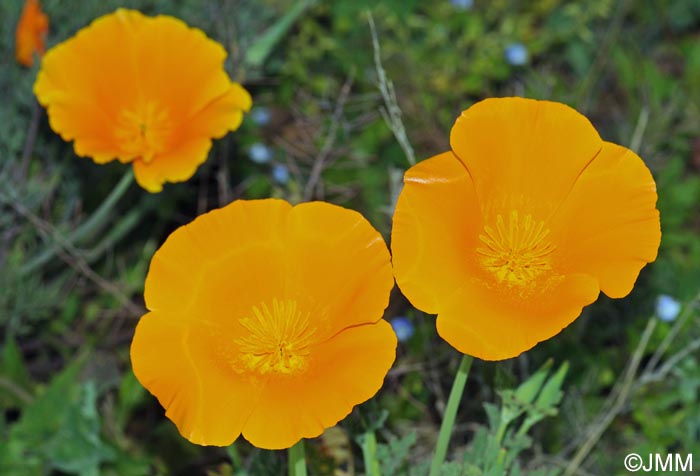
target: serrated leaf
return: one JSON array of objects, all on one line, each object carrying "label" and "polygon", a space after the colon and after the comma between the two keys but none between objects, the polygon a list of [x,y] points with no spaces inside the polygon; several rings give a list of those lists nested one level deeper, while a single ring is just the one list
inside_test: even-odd
[{"label": "serrated leaf", "polygon": [[53,467],[67,473],[78,474],[82,476],[99,476],[99,467],[101,462],[113,459],[114,455],[113,451],[101,441],[99,433],[100,429],[100,421],[96,406],[97,400],[96,386],[94,382],[88,382],[83,384],[77,401],[70,405],[67,409],[62,427],[44,446],[43,451]]},{"label": "serrated leaf", "polygon": [[526,405],[532,403],[539,392],[550,370],[552,363],[549,359],[543,366],[515,390],[515,396],[518,401]]},{"label": "serrated leaf", "polygon": [[560,401],[563,395],[561,388],[564,379],[568,370],[568,362],[564,362],[552,377],[544,384],[540,393],[535,403],[535,406],[542,409],[548,409],[557,405]]},{"label": "serrated leaf", "polygon": [[495,431],[500,425],[501,419],[502,421],[501,413],[498,407],[490,403],[485,403],[484,406],[485,412],[486,412],[489,424],[489,427]]},{"label": "serrated leaf", "polygon": [[[30,405],[26,406],[19,421],[11,427],[8,445],[14,448],[8,463],[18,468],[27,468],[22,460],[31,461],[33,467],[51,468],[71,474],[77,474],[81,476],[98,476],[100,462],[113,459],[113,450],[104,444],[100,437],[100,419],[97,409],[97,392],[94,382],[79,383],[78,378],[82,365],[81,358],[64,369]],[[19,469],[9,474],[22,474]]]},{"label": "serrated leaf", "polygon": [[411,432],[399,438],[391,438],[387,444],[378,444],[376,452],[376,457],[379,462],[381,469],[382,476],[388,476],[404,474],[401,471],[406,468],[410,452],[416,442],[417,437],[415,432]]},{"label": "serrated leaf", "polygon": [[[26,391],[31,381],[23,359],[22,354],[14,338],[8,335],[1,353],[2,359],[0,362],[0,375],[7,379],[21,391]],[[15,405],[21,405],[23,402],[19,395],[14,395],[4,391],[0,397],[0,404],[6,408]]]}]

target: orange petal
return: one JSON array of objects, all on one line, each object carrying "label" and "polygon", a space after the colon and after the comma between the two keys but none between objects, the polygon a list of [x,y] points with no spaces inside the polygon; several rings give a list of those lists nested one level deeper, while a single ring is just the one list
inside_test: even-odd
[{"label": "orange petal", "polygon": [[466,281],[472,273],[474,256],[469,250],[476,248],[478,233],[481,229],[481,214],[470,176],[462,165],[450,151],[421,162],[407,171],[404,180],[404,187],[399,197],[393,219],[392,240],[393,265],[397,283],[402,291],[415,307],[429,313],[437,313],[444,298],[450,295]]},{"label": "orange petal", "polygon": [[355,211],[322,202],[311,202],[295,206],[291,212],[285,236],[289,264],[287,280],[288,297],[298,300],[305,309],[313,310],[318,319],[327,319],[329,326],[318,331],[331,334],[350,326],[377,321],[381,318],[384,310],[388,305],[389,295],[394,283],[388,249],[382,237],[362,215]]},{"label": "orange petal", "polygon": [[45,55],[34,87],[34,91],[40,103],[47,107],[51,127],[67,141],[74,140],[75,153],[80,156],[92,156],[99,164],[120,157],[124,160],[130,160],[134,157],[124,157],[121,145],[115,138],[117,123],[125,106],[133,104],[139,93],[138,86],[134,80],[136,73],[131,54],[136,47],[135,37],[131,32],[135,23],[139,24],[145,17],[138,12],[118,9],[117,13],[98,18],[89,26],[79,31],[77,35],[55,46]]},{"label": "orange petal", "polygon": [[228,131],[237,129],[243,118],[243,113],[250,109],[252,102],[249,93],[236,83],[231,83],[229,92],[216,99],[194,114],[174,137],[177,140],[153,160],[147,162],[140,159],[134,160],[134,170],[137,181],[142,187],[150,192],[161,192],[163,182],[180,182],[188,180],[195,172],[198,166],[205,162],[212,144],[209,137],[222,138]]},{"label": "orange petal", "polygon": [[165,182],[184,182],[193,176],[199,165],[205,162],[212,144],[211,140],[205,137],[195,137],[159,155],[156,159],[149,162],[139,159],[133,160],[133,169],[137,183],[148,192],[155,193],[161,191]]},{"label": "orange petal", "polygon": [[238,372],[222,350],[227,343],[219,328],[207,328],[204,318],[194,326],[180,315],[157,312],[144,315],[137,326],[131,348],[131,359],[135,376],[155,396],[166,410],[166,416],[174,422],[182,435],[194,443],[204,445],[228,446],[239,436],[245,422],[256,403],[263,383]]},{"label": "orange petal", "polygon": [[455,155],[465,164],[471,175],[485,218],[514,209],[543,219],[553,212],[572,187],[579,174],[598,152],[602,145],[601,139],[589,121],[573,109],[560,103],[519,98],[495,98],[482,101],[465,110],[457,120],[451,132],[450,141]]},{"label": "orange petal", "polygon": [[49,22],[48,18],[41,9],[41,6],[38,0],[25,0],[24,6],[19,20],[15,34],[15,50],[16,60],[21,64],[28,67],[32,66],[34,62],[34,54],[43,55],[45,50],[45,39],[48,32]]},{"label": "orange petal", "polygon": [[396,337],[387,321],[380,320],[376,323],[349,328],[312,349],[312,362],[309,372],[297,378],[270,378],[258,402],[243,429],[243,436],[255,446],[268,449],[288,448],[301,439],[319,436],[327,428],[332,426],[349,414],[354,406],[371,398],[381,387],[385,376],[395,359]]},{"label": "orange petal", "polygon": [[657,199],[655,183],[643,161],[631,150],[605,141],[602,150],[581,174],[571,192],[551,221],[554,240],[567,246],[559,246],[555,258],[561,271],[565,273],[586,273],[598,279],[602,291],[610,297],[616,298],[623,297],[630,292],[642,267],[655,260],[661,237],[659,213],[655,206]]},{"label": "orange petal", "polygon": [[284,276],[284,254],[281,247],[280,230],[284,228],[291,205],[284,200],[268,199],[249,201],[236,201],[226,207],[206,213],[172,233],[152,259],[145,285],[145,299],[147,308],[154,311],[183,312],[197,303],[213,313],[231,314],[231,303],[236,302],[247,309],[271,297],[282,297],[280,276]]},{"label": "orange petal", "polygon": [[437,328],[439,335],[459,351],[486,360],[500,360],[515,357],[537,344],[557,334],[579,316],[583,307],[595,301],[599,293],[598,283],[594,278],[584,275],[569,275],[555,278],[530,296],[524,299],[517,289],[494,288],[476,279],[469,280],[459,291],[443,302],[437,318]]}]

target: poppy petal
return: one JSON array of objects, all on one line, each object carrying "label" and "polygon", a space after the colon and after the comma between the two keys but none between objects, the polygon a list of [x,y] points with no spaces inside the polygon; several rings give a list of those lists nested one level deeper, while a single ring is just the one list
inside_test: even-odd
[{"label": "poppy petal", "polygon": [[240,85],[233,83],[228,93],[216,99],[194,115],[180,133],[174,135],[179,141],[159,155],[157,160],[146,161],[142,159],[136,159],[133,163],[136,180],[145,189],[151,192],[158,192],[162,190],[162,184],[167,181],[172,183],[185,181],[192,177],[199,165],[205,162],[211,149],[212,141],[208,138],[222,138],[228,131],[237,129],[243,118],[243,111],[247,112],[250,108],[252,103],[250,96]]},{"label": "poppy petal", "polygon": [[[154,311],[182,312],[196,303],[199,307],[206,306],[213,310],[230,309],[230,302],[238,302],[245,310],[258,303],[272,291],[281,293],[284,257],[277,239],[291,209],[291,205],[283,200],[270,199],[257,201],[237,201],[222,209],[214,210],[203,215],[172,233],[152,258],[145,285],[145,301],[148,309]],[[203,275],[211,270],[213,275],[207,277],[207,286],[202,283]],[[222,299],[228,300],[225,308],[219,305]]]},{"label": "poppy petal", "polygon": [[462,113],[451,130],[450,141],[453,152],[465,165],[470,172],[485,217],[517,207],[522,213],[545,218],[553,211],[570,190],[581,172],[600,150],[602,142],[596,130],[585,117],[573,109],[560,103],[519,98],[495,98],[479,102]]},{"label": "poppy petal", "polygon": [[437,318],[437,328],[439,335],[459,351],[486,360],[500,360],[514,357],[557,334],[580,315],[583,307],[595,301],[599,293],[598,282],[590,276],[580,274],[560,277],[554,279],[528,299],[522,299],[516,289],[510,290],[496,289],[478,280],[470,280],[457,292],[443,303]]},{"label": "poppy petal", "polygon": [[404,187],[399,197],[393,219],[392,240],[393,266],[398,285],[414,306],[426,312],[437,313],[442,299],[452,294],[472,273],[473,261],[465,251],[476,246],[477,231],[482,229],[481,215],[471,179],[467,171],[452,152],[447,152],[421,162],[407,171],[404,180]]},{"label": "poppy petal", "polygon": [[163,313],[149,313],[142,317],[137,326],[131,349],[131,358],[134,372],[139,381],[155,396],[166,410],[167,417],[173,421],[182,435],[192,442],[203,445],[228,446],[239,436],[249,412],[255,406],[263,383],[235,370],[231,360],[223,352],[226,335],[218,328],[211,332],[203,319],[198,326],[193,326],[179,315]]},{"label": "poppy petal", "polygon": [[245,424],[242,435],[254,445],[261,448],[277,449],[290,447],[300,439],[319,436],[324,429],[332,426],[349,414],[354,406],[367,400],[376,394],[395,358],[397,339],[390,325],[382,320],[376,323],[348,328],[313,349],[313,361],[308,373],[301,378],[269,379],[258,403]]},{"label": "poppy petal", "polygon": [[[319,316],[331,316],[332,327],[325,328],[322,332],[331,335],[349,326],[377,322],[388,305],[389,295],[394,282],[389,253],[384,239],[360,213],[323,202],[313,202],[296,205],[290,213],[286,237],[289,243],[288,252],[289,267],[287,284],[289,295],[304,303],[303,308],[315,309]],[[318,272],[324,269],[329,272]]]},{"label": "poppy petal", "polygon": [[34,54],[43,55],[45,47],[45,38],[48,32],[49,24],[48,16],[42,11],[41,6],[38,0],[25,0],[24,6],[15,33],[15,56],[17,61],[24,66],[31,67],[34,62]]},{"label": "poppy petal", "polygon": [[656,259],[661,237],[659,213],[655,206],[657,199],[655,183],[649,170],[640,157],[625,147],[605,142],[601,151],[583,172],[551,223],[554,240],[568,245],[559,247],[555,256],[563,272],[587,273],[598,279],[602,291],[611,298],[624,297],[630,292],[642,267]]}]

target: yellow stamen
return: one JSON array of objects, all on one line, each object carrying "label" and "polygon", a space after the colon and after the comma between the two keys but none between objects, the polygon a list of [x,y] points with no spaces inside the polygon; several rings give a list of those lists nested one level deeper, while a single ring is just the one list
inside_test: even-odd
[{"label": "yellow stamen", "polygon": [[291,300],[280,301],[273,299],[271,309],[264,303],[253,307],[251,317],[246,317],[240,320],[241,325],[249,332],[247,336],[237,339],[236,343],[239,347],[243,362],[248,368],[262,374],[272,373],[285,374],[297,373],[307,367],[310,348],[314,341],[316,330],[310,326],[308,316],[303,314],[298,310],[296,302]]},{"label": "yellow stamen", "polygon": [[172,132],[172,124],[168,112],[160,107],[153,101],[142,101],[134,109],[124,109],[117,121],[117,128],[115,134],[125,152],[135,158],[139,158],[149,163],[155,156],[163,150]]},{"label": "yellow stamen", "polygon": [[495,228],[486,224],[484,228],[484,233],[479,235],[480,240],[485,246],[477,248],[477,253],[484,268],[490,272],[500,284],[505,284],[509,286],[523,286],[531,283],[539,276],[552,269],[551,262],[551,255],[556,247],[548,240],[549,232],[543,221],[535,221],[532,216],[528,214],[523,216],[514,210],[504,218],[501,214],[497,214]]}]

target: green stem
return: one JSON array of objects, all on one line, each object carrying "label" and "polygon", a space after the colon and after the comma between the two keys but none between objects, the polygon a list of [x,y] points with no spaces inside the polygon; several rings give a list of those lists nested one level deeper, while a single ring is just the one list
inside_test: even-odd
[{"label": "green stem", "polygon": [[376,457],[377,442],[375,432],[370,430],[364,433],[364,437],[362,440],[362,449],[365,468],[366,476],[381,476],[381,470]]},{"label": "green stem", "polygon": [[501,417],[501,420],[498,427],[495,437],[496,437],[496,441],[500,444],[502,443],[505,433],[506,430],[510,422]]},{"label": "green stem", "polygon": [[[134,176],[133,171],[130,167],[128,170],[106,198],[87,220],[80,225],[75,231],[65,238],[65,241],[72,245],[76,245],[82,240],[104,225],[111,218],[111,213],[114,207],[132,183]],[[37,269],[50,260],[60,248],[59,246],[52,246],[33,258],[21,268],[21,274],[28,274]]]},{"label": "green stem", "polygon": [[242,459],[238,450],[236,446],[236,441],[226,448],[226,451],[231,460],[232,466],[234,471],[239,471],[243,466]]},{"label": "green stem", "polygon": [[437,443],[430,470],[429,476],[438,476],[441,468],[445,460],[450,439],[454,425],[458,408],[462,397],[471,365],[473,361],[473,357],[465,354],[463,356],[454,381],[448,400],[440,430]]},{"label": "green stem", "polygon": [[307,476],[307,472],[304,447],[304,440],[300,439],[296,444],[289,448],[288,454],[289,458],[288,465],[289,473],[288,471],[289,476]]}]

